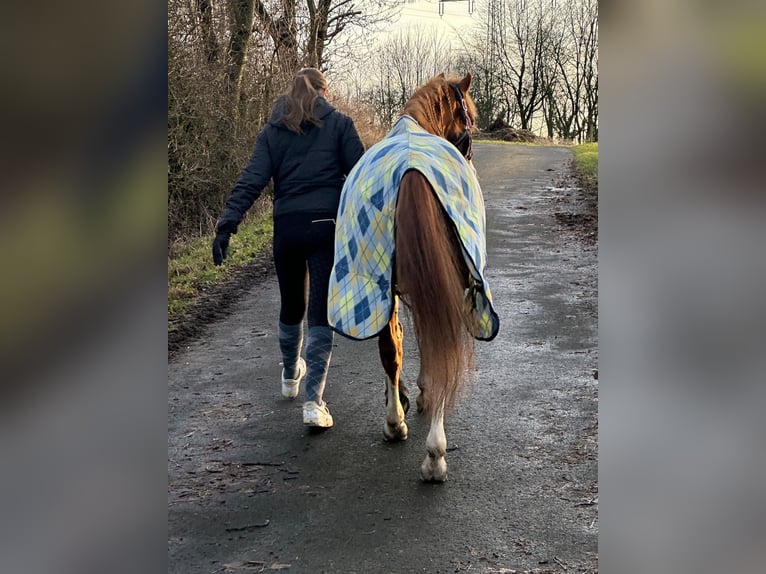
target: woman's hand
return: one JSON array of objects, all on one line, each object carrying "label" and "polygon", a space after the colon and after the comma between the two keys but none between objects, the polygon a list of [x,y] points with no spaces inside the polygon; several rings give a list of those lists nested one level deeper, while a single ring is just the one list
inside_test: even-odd
[{"label": "woman's hand", "polygon": [[225,232],[218,232],[212,244],[213,261],[216,266],[222,265],[223,260],[227,257],[228,245],[229,247],[230,234]]}]

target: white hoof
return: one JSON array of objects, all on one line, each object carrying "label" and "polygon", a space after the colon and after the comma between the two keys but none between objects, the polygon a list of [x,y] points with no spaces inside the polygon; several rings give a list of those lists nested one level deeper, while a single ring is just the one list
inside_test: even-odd
[{"label": "white hoof", "polygon": [[399,423],[392,424],[387,421],[384,421],[383,433],[385,440],[393,442],[396,441],[405,441],[408,437],[408,428],[404,420]]},{"label": "white hoof", "polygon": [[445,456],[436,454],[429,451],[421,466],[421,479],[426,482],[444,482],[447,478],[447,465]]}]

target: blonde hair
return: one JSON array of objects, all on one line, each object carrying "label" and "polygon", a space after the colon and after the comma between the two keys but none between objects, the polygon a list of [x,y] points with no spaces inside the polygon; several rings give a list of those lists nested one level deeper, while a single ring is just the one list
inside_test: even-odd
[{"label": "blonde hair", "polygon": [[297,73],[290,87],[284,94],[284,100],[286,104],[281,121],[290,130],[297,133],[302,133],[301,125],[307,122],[318,126],[322,123],[314,114],[315,101],[320,95],[320,90],[327,90],[327,82],[322,72],[315,68],[304,68]]}]

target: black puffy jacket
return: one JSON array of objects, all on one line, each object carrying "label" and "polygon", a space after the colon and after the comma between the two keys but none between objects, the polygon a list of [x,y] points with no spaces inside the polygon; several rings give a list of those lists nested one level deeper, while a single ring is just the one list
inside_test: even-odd
[{"label": "black puffy jacket", "polygon": [[270,179],[274,179],[274,219],[284,214],[301,212],[334,218],[337,212],[342,187],[346,176],[365,151],[351,118],[338,111],[321,96],[316,101],[314,113],[321,121],[321,127],[311,124],[303,125],[301,134],[291,131],[280,122],[285,104],[283,97],[276,101],[270,119],[258,135],[252,156],[234,186],[217,225],[217,231],[235,233],[246,212],[258,198]]}]

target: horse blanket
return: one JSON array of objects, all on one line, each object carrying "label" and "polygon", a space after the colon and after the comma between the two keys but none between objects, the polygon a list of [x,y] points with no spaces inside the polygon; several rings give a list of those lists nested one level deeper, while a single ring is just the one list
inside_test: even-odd
[{"label": "horse blanket", "polygon": [[472,315],[472,335],[479,340],[492,340],[499,330],[499,318],[493,307],[490,289],[484,274],[486,265],[485,212],[483,197],[474,169],[451,143],[426,131],[410,116],[402,115],[384,139],[370,148],[349,173],[342,190],[336,226],[334,264],[330,279],[328,301],[328,323],[334,330],[347,337],[360,340],[376,336],[389,322],[393,309],[393,287],[391,283],[395,245],[395,211],[399,185],[404,173],[413,168],[425,176],[458,232],[464,258],[471,275],[470,287],[466,291],[467,303]]}]

